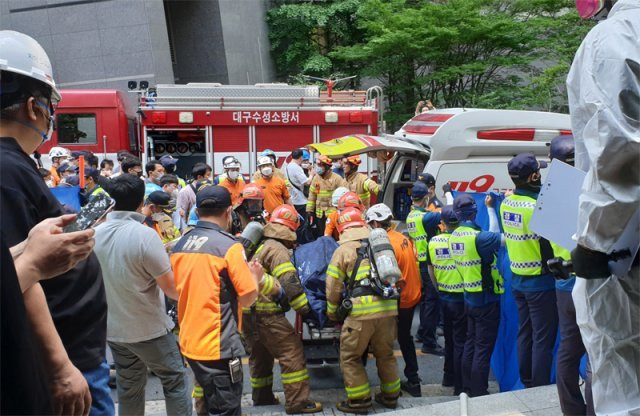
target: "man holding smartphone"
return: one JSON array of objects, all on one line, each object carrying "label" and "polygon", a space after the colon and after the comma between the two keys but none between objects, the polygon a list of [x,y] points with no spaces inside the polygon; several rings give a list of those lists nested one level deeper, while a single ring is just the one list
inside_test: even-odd
[{"label": "man holding smartphone", "polygon": [[[1,117],[0,130],[0,227],[6,245],[13,246],[27,238],[29,231],[42,220],[62,215],[61,206],[43,181],[33,160],[29,156],[45,141],[50,139],[53,129],[55,108],[61,97],[53,80],[50,61],[43,48],[32,37],[13,31],[0,31],[0,92]],[[25,307],[36,339],[49,370],[49,380],[55,414],[86,414],[90,411],[103,414],[114,414],[114,407],[108,386],[109,368],[105,359],[107,315],[106,297],[99,263],[95,255],[91,254],[73,268],[54,279],[37,283],[24,292]]]}]

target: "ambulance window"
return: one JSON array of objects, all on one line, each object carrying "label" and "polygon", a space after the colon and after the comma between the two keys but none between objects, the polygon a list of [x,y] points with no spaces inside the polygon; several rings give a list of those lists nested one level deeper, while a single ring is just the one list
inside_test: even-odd
[{"label": "ambulance window", "polygon": [[58,114],[56,127],[58,135],[58,143],[63,144],[96,144],[97,142],[96,115],[92,113],[84,113],[80,114]]},{"label": "ambulance window", "polygon": [[402,160],[403,166],[400,181],[407,182],[413,182],[417,180],[418,173],[422,173],[425,165],[425,161],[414,159],[407,159]]}]

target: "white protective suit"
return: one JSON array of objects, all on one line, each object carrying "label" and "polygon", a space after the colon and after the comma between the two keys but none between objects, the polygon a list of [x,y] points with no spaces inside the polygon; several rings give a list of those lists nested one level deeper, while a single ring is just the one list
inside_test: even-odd
[{"label": "white protective suit", "polygon": [[[608,17],[589,32],[576,54],[567,81],[572,127],[576,145],[576,167],[587,172],[580,198],[577,235],[579,245],[598,252],[609,253],[640,205],[640,118],[635,111],[629,111],[640,97],[640,0],[619,0],[611,10]],[[626,275],[591,280],[577,279],[573,292],[577,320],[593,371],[593,397],[596,414],[612,415],[640,414],[640,276],[637,265]]]}]

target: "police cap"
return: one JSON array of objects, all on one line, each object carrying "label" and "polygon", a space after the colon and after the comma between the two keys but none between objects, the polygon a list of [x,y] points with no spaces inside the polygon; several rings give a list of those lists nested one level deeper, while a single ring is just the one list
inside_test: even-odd
[{"label": "police cap", "polygon": [[226,208],[231,206],[231,196],[228,190],[221,186],[206,186],[197,192],[196,199],[196,206],[199,208]]},{"label": "police cap", "polygon": [[414,200],[420,200],[424,198],[428,195],[428,188],[426,184],[424,182],[420,181],[416,181],[413,185],[411,191],[411,198]]},{"label": "police cap", "polygon": [[538,161],[532,153],[521,153],[511,159],[508,164],[508,171],[511,178],[527,179],[532,173],[539,171],[539,169],[548,167],[546,161]]}]

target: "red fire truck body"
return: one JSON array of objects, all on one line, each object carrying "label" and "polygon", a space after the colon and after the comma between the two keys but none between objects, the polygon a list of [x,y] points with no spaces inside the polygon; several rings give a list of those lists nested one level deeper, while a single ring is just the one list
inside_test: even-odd
[{"label": "red fire truck body", "polygon": [[[184,85],[160,85],[141,94],[139,109],[140,134],[143,162],[169,154],[179,159],[178,172],[183,176],[190,176],[191,167],[197,162],[205,162],[212,166],[216,174],[222,173],[222,159],[231,154],[241,161],[243,174],[250,175],[256,170],[257,157],[264,149],[271,149],[277,154],[279,168],[293,149],[355,133],[377,134],[381,122],[383,97],[380,87],[374,87],[366,91],[337,91],[329,95],[315,86],[293,86],[282,84],[258,84],[254,86],[235,86],[229,85],[192,83]],[[373,171],[376,167],[375,161],[364,158],[363,170]]]},{"label": "red fire truck body", "polygon": [[127,97],[121,91],[101,89],[93,90],[70,90],[62,89],[61,93],[62,99],[56,111],[56,127],[51,139],[39,148],[45,166],[49,166],[48,153],[53,146],[63,146],[71,151],[82,150],[89,150],[101,158],[108,158],[115,161],[115,153],[119,150],[127,150],[135,154],[139,154],[134,115],[127,112]]}]

